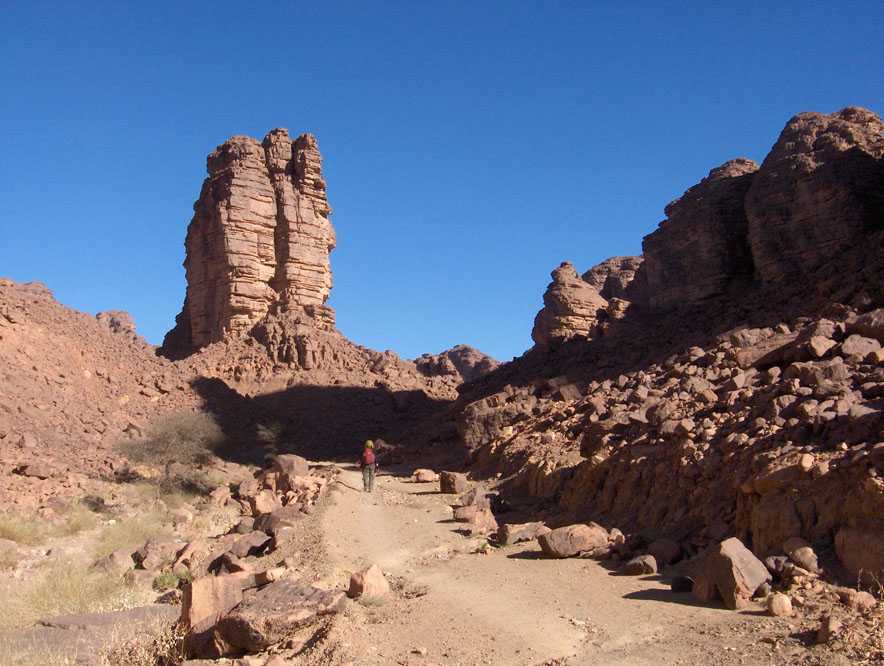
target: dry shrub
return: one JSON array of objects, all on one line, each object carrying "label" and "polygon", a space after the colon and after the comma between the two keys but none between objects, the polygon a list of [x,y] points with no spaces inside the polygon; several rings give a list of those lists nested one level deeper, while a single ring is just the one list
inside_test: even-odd
[{"label": "dry shrub", "polygon": [[104,650],[99,659],[100,666],[162,666],[180,664],[184,659],[183,647],[184,631],[180,624],[171,624],[161,621],[140,627],[137,637],[113,640]]},{"label": "dry shrub", "polygon": [[178,412],[152,424],[144,439],[121,442],[117,448],[132,462],[165,467],[167,474],[170,466],[175,463],[186,465],[205,465],[210,461],[217,448],[222,445],[225,439],[223,432],[214,417],[210,414],[198,412]]}]

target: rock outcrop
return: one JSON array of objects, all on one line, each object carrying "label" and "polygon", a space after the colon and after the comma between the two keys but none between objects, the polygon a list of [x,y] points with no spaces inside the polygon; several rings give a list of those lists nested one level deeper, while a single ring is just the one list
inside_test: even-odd
[{"label": "rock outcrop", "polygon": [[615,298],[626,300],[635,300],[635,286],[634,280],[644,258],[640,256],[621,256],[610,258],[595,266],[582,275],[582,279],[596,289],[602,297],[608,300]]},{"label": "rock outcrop", "polygon": [[465,345],[458,345],[435,355],[425,354],[415,360],[415,364],[420,372],[429,377],[438,376],[457,376],[464,382],[472,381],[496,369],[500,365],[495,359],[472,347]]},{"label": "rock outcrop", "polygon": [[183,309],[165,340],[162,352],[171,357],[183,356],[233,333],[249,330],[271,310],[297,313],[304,322],[321,329],[334,328],[334,312],[326,304],[332,284],[329,253],[335,246],[335,234],[329,219],[330,212],[316,139],[308,133],[292,140],[285,129],[274,129],[261,142],[247,136],[234,136],[209,155],[207,162],[208,171],[187,232],[185,265],[188,287]]},{"label": "rock outcrop", "polygon": [[537,345],[547,345],[577,337],[589,338],[593,336],[600,321],[605,319],[608,303],[601,295],[598,290],[583,280],[570,262],[564,262],[551,273],[552,280],[543,297],[544,307],[536,316],[532,333],[532,338]]},{"label": "rock outcrop", "polygon": [[843,250],[862,241],[865,236],[884,227],[884,125],[876,114],[863,108],[849,107],[833,114],[801,113],[790,120],[754,178],[746,197],[746,210],[748,221],[748,239],[758,277],[767,282],[806,276],[826,261],[836,259]]},{"label": "rock outcrop", "polygon": [[643,243],[644,262],[642,268],[646,290],[644,296],[650,307],[662,308],[697,302],[726,293],[729,286],[736,281],[749,282],[753,275],[753,264],[747,236],[748,226],[743,202],[758,166],[750,160],[737,158],[711,170],[708,176],[685,192],[683,196],[667,206],[665,210],[667,217],[655,232],[645,237]]}]

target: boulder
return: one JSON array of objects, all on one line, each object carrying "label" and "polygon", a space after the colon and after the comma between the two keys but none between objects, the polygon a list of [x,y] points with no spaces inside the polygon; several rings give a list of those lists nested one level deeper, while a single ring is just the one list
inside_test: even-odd
[{"label": "boulder", "polygon": [[272,539],[267,533],[256,530],[244,535],[236,540],[230,547],[229,552],[238,558],[244,558],[253,555],[259,555],[268,547]]},{"label": "boulder", "polygon": [[504,524],[500,526],[497,535],[497,543],[502,546],[511,545],[521,542],[533,540],[544,534],[548,534],[551,530],[541,522],[530,522],[519,524]]},{"label": "boulder", "polygon": [[335,590],[327,591],[291,578],[284,578],[270,584],[254,593],[250,594],[232,610],[218,621],[215,631],[222,642],[230,647],[229,651],[234,654],[243,652],[251,654],[261,652],[284,639],[297,629],[315,623],[320,617],[342,611],[346,598],[345,592]]},{"label": "boulder", "polygon": [[282,506],[278,496],[272,490],[265,489],[260,491],[252,497],[249,498],[249,502],[253,516],[259,516],[271,513]]},{"label": "boulder", "polygon": [[576,524],[555,529],[547,533],[538,536],[538,541],[543,553],[549,557],[558,558],[572,557],[581,553],[607,547],[608,543],[608,532],[599,525]]},{"label": "boulder", "polygon": [[380,599],[388,596],[391,592],[389,584],[379,566],[374,564],[367,568],[351,575],[349,589],[347,594],[351,598]]},{"label": "boulder", "polygon": [[632,558],[620,567],[619,572],[623,575],[645,575],[657,573],[657,561],[654,556],[649,555],[642,555]]},{"label": "boulder", "polygon": [[94,563],[93,568],[109,574],[121,576],[135,567],[135,562],[133,558],[133,553],[131,548],[123,548],[114,551]]},{"label": "boulder", "polygon": [[783,550],[787,555],[795,564],[812,573],[820,573],[817,555],[807,542],[798,537],[792,537],[784,542],[783,546]]},{"label": "boulder", "polygon": [[175,540],[163,538],[155,538],[149,540],[142,545],[138,550],[133,553],[132,557],[137,565],[142,569],[154,571],[173,563],[176,559],[179,552],[185,547],[185,543]]},{"label": "boulder", "polygon": [[444,494],[461,494],[467,491],[469,487],[469,482],[465,474],[447,471],[443,471],[440,475],[440,492]]},{"label": "boulder", "polygon": [[881,349],[881,344],[875,339],[853,334],[848,337],[841,345],[841,353],[847,357],[854,357],[858,359],[863,359],[870,354]]},{"label": "boulder", "polygon": [[781,593],[775,593],[768,596],[766,603],[767,609],[769,614],[775,617],[789,617],[793,615],[793,609],[790,597]]},{"label": "boulder", "polygon": [[[732,537],[711,548],[706,557],[703,570],[706,584],[713,588],[721,598],[728,609],[744,608],[761,585],[771,580],[771,575],[765,566],[739,539]],[[703,590],[701,600],[709,601],[709,590]]]},{"label": "boulder", "polygon": [[277,474],[277,481],[278,491],[284,493],[297,487],[293,480],[297,477],[304,477],[309,475],[309,464],[307,460],[300,456],[292,454],[282,454],[274,457],[272,463],[271,470]]},{"label": "boulder", "polygon": [[213,634],[213,630],[219,619],[243,601],[244,577],[238,573],[232,575],[208,576],[195,579],[184,587],[181,610],[181,624],[186,633],[184,646],[187,654],[191,656],[222,656],[226,651],[224,645],[218,645]]},{"label": "boulder", "polygon": [[676,562],[681,556],[682,550],[678,543],[670,539],[661,538],[655,540],[648,545],[648,552],[655,558],[659,568]]},{"label": "boulder", "polygon": [[304,514],[300,506],[296,504],[290,504],[285,506],[277,508],[273,512],[259,516],[254,523],[255,530],[267,533],[276,536],[279,531],[285,528],[292,528],[296,526],[299,521],[303,519]]},{"label": "boulder", "polygon": [[412,475],[412,481],[416,483],[433,483],[439,480],[439,475],[432,470],[428,469],[416,469]]},{"label": "boulder", "polygon": [[492,512],[489,508],[483,508],[479,507],[475,512],[469,522],[469,530],[471,536],[475,536],[495,534],[499,528],[498,524]]},{"label": "boulder", "polygon": [[884,308],[880,308],[861,315],[848,326],[848,332],[851,334],[857,334],[867,338],[873,338],[884,345]]}]

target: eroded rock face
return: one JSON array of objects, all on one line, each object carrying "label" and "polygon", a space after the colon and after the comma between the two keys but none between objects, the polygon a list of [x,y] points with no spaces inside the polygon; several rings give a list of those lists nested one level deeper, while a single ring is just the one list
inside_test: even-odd
[{"label": "eroded rock face", "polygon": [[576,337],[591,338],[595,333],[600,320],[605,319],[608,302],[601,295],[598,290],[582,279],[570,262],[564,262],[550,274],[553,280],[549,285],[543,298],[545,307],[536,315],[531,337],[537,345],[549,345]]},{"label": "eroded rock face", "polygon": [[497,368],[500,364],[493,358],[474,348],[466,345],[458,345],[435,355],[425,354],[414,360],[419,372],[429,377],[448,375],[461,377],[462,381],[468,382],[485,375]]},{"label": "eroded rock face", "polygon": [[665,209],[667,217],[653,233],[645,237],[643,242],[644,262],[641,269],[646,283],[646,300],[653,307],[669,307],[680,304],[697,302],[709,297],[723,294],[736,279],[752,280],[753,264],[747,237],[747,221],[743,202],[758,166],[750,160],[743,158],[729,161],[713,170],[698,184],[687,190],[682,197],[671,203]]},{"label": "eroded rock face", "polygon": [[187,232],[185,266],[188,286],[184,306],[173,330],[165,338],[163,349],[169,356],[183,355],[224,338],[229,333],[248,330],[273,308],[281,312],[296,312],[316,328],[331,330],[334,326],[334,312],[325,304],[333,282],[328,255],[335,246],[335,234],[328,217],[330,212],[321,171],[321,159],[314,136],[305,133],[293,141],[285,129],[274,129],[260,142],[247,136],[234,136],[209,155],[207,162],[208,174],[194,208],[194,216]]},{"label": "eroded rock face", "polygon": [[634,280],[644,258],[640,256],[619,256],[608,259],[593,267],[582,275],[583,280],[596,289],[602,297],[608,300],[615,298],[626,300],[633,300],[635,288]]},{"label": "eroded rock face", "polygon": [[770,282],[805,275],[875,229],[884,228],[884,159],[884,126],[876,113],[857,107],[848,107],[834,114],[800,113],[790,120],[754,178],[746,198],[748,237],[757,273],[762,280]]}]

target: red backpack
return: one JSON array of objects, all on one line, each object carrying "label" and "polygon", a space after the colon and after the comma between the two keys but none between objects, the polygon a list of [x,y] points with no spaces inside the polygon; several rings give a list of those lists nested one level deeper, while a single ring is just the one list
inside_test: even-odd
[{"label": "red backpack", "polygon": [[362,456],[362,464],[365,466],[374,465],[376,461],[375,455],[373,450],[369,449],[364,449]]}]

